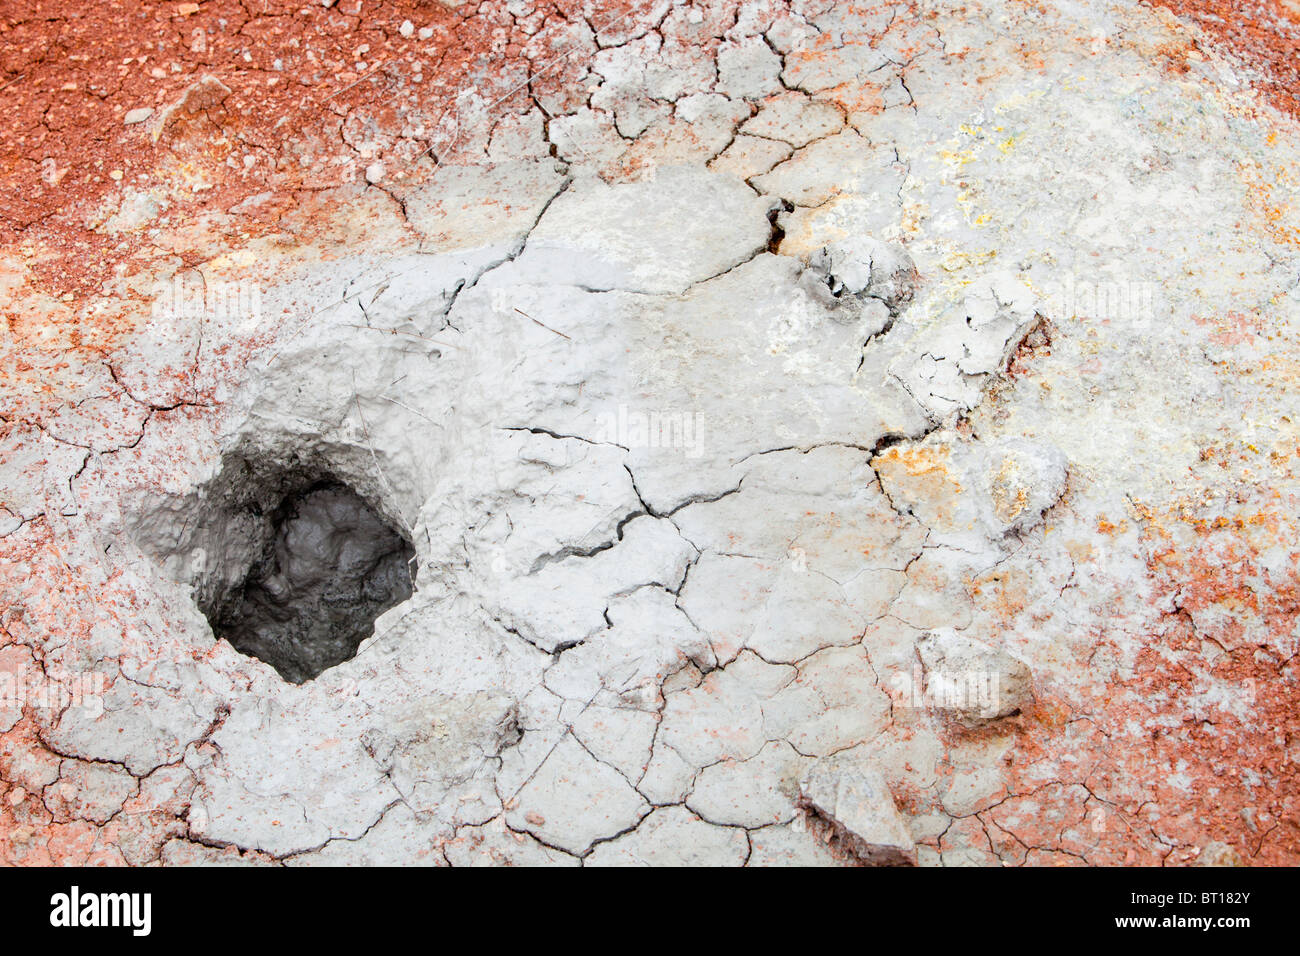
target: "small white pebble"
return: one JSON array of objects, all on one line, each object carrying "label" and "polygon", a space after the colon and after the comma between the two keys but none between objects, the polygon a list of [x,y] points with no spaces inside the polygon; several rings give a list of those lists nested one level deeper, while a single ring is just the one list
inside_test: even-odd
[{"label": "small white pebble", "polygon": [[415,30],[414,24],[409,20],[404,20],[399,28],[399,32],[402,37],[407,38],[411,37],[414,34]]},{"label": "small white pebble", "polygon": [[421,40],[427,40],[433,37],[434,32],[432,28],[427,27],[420,29],[418,35]]},{"label": "small white pebble", "polygon": [[143,107],[130,110],[125,114],[124,121],[125,125],[133,125],[143,122],[149,118],[153,112],[152,108]]},{"label": "small white pebble", "polygon": [[379,162],[374,162],[366,168],[365,175],[367,182],[373,184],[377,183],[382,180],[384,173],[384,169],[383,164]]}]

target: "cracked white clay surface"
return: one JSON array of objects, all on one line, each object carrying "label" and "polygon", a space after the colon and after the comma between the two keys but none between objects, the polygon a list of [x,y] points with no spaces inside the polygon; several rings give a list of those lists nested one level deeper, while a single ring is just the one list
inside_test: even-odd
[{"label": "cracked white clay surface", "polygon": [[[1300,132],[1211,57],[1174,73],[1164,58],[1194,32],[1168,14],[1130,3],[860,5],[769,2],[656,5],[606,37],[574,24],[583,80],[465,120],[455,156],[409,188],[391,177],[395,158],[301,214],[313,226],[218,249],[198,264],[162,254],[87,309],[143,316],[112,353],[82,361],[6,423],[1,474],[6,673],[98,675],[102,707],[0,707],[6,860],[130,863],[746,865],[1296,862],[1294,691],[1300,250],[1294,226]],[[419,567],[414,595],[382,615],[355,657],[298,686],[214,637],[194,593],[248,568],[203,504],[233,458],[282,468],[306,461],[351,486],[411,540]],[[259,286],[261,317],[149,318],[148,289],[194,273]],[[12,255],[5,290],[16,308],[63,322],[90,319],[38,290]],[[948,706],[940,691],[968,676],[995,684],[994,700]],[[7,359],[28,361],[42,343],[10,338]],[[1140,291],[1116,309],[1097,299],[1097,288]]]}]

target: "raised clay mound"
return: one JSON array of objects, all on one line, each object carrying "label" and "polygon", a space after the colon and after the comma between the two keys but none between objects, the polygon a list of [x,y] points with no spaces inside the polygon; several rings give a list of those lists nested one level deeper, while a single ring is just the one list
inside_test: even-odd
[{"label": "raised clay mound", "polygon": [[1300,537],[1300,132],[1295,113],[1295,3],[1128,2],[541,2],[209,1],[79,9],[51,1],[0,3],[3,308],[0,348],[0,859],[7,863],[996,864],[1300,863],[1297,541]]}]

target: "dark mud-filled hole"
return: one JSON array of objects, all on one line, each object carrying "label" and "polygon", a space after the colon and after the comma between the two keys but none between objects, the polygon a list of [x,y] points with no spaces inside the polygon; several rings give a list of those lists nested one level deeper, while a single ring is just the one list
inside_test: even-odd
[{"label": "dark mud-filled hole", "polygon": [[353,657],[361,643],[372,634],[376,617],[412,596],[414,552],[409,541],[348,486],[327,478],[286,494],[270,513],[254,513],[261,530],[261,550],[241,582],[217,595],[205,612],[217,637],[224,639],[241,652],[267,662],[287,681],[300,684]]}]

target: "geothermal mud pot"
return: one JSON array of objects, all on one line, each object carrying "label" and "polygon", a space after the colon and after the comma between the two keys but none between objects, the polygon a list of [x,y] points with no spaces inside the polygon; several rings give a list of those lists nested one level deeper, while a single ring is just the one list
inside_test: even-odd
[{"label": "geothermal mud pot", "polygon": [[0,859],[7,863],[829,864],[1283,864],[1300,862],[1300,579],[1300,158],[1295,3],[737,0],[153,3],[114,8],[46,0],[1,3],[0,391]]}]

